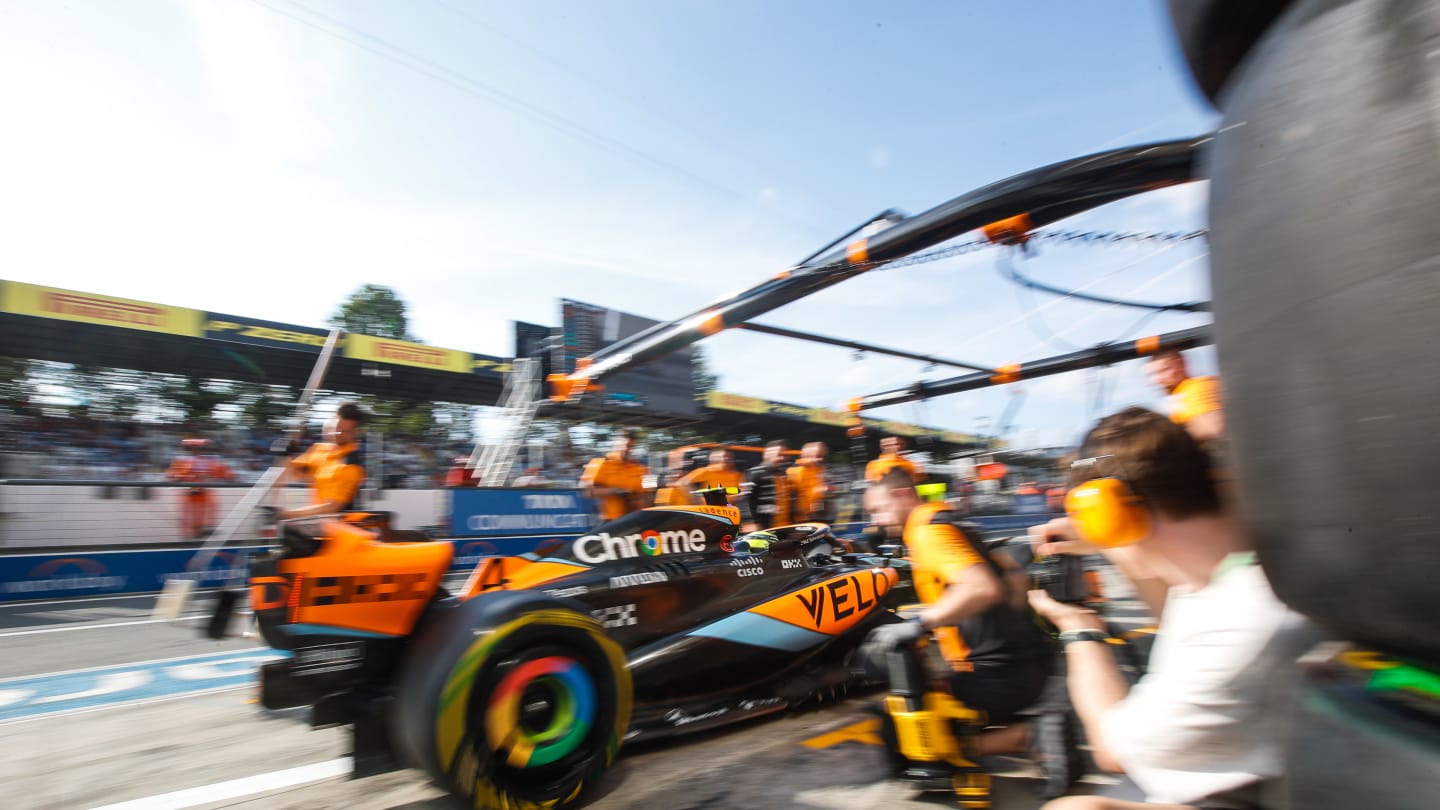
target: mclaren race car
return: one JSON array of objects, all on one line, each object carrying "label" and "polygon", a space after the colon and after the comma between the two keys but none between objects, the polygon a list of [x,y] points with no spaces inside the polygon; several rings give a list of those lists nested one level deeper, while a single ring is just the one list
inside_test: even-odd
[{"label": "mclaren race car", "polygon": [[650,508],[601,525],[590,534],[519,556],[485,558],[457,593],[447,593],[440,582],[452,563],[452,543],[402,541],[342,518],[298,520],[282,525],[277,548],[254,561],[249,593],[258,630],[269,645],[293,654],[263,667],[260,678],[261,704],[270,710],[309,706],[313,725],[353,725],[357,776],[405,765],[419,768],[475,807],[542,808],[572,803],[603,773],[626,742],[708,729],[796,706],[843,690],[852,683],[849,660],[870,629],[893,618],[898,573],[879,559],[848,554],[824,524],[803,524],[742,536],[739,510],[725,505]]}]

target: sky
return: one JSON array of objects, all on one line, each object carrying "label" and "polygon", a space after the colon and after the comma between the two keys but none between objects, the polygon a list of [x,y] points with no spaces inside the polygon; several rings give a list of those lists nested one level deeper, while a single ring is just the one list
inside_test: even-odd
[{"label": "sky", "polygon": [[[760,282],[887,207],[915,214],[1014,173],[1107,148],[1201,134],[1218,120],[1189,83],[1161,4],[766,2],[400,0],[9,0],[0,6],[0,223],[0,278],[321,327],[348,294],[365,283],[391,285],[408,304],[412,332],[432,345],[503,356],[513,352],[512,320],[558,325],[562,296],[665,320],[683,316],[722,295]],[[990,365],[1034,360],[1102,342],[1198,325],[1209,318],[1099,306],[1023,290],[999,277],[995,250],[940,262],[867,274],[766,315],[766,323]],[[1072,443],[1093,419],[1124,404],[1159,405],[1137,362],[878,411],[873,415],[961,431],[993,430],[1013,403],[1014,444]],[[702,343],[724,390],[810,406],[836,407],[849,398],[961,372],[733,330]],[[1019,271],[1054,285],[1166,302],[1208,299],[1204,242],[1164,247],[1048,247],[1016,261]],[[1204,183],[1149,193],[1062,223],[1068,229],[1184,231],[1204,226]],[[1213,352],[1198,350],[1193,368],[1213,373]]]}]

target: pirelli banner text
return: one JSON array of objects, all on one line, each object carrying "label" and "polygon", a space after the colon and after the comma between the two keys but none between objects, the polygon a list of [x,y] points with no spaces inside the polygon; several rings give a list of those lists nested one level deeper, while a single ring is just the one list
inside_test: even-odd
[{"label": "pirelli banner text", "polygon": [[16,282],[6,281],[0,288],[0,310],[8,313],[191,337],[200,337],[203,314],[196,310]]},{"label": "pirelli banner text", "polygon": [[[710,409],[761,415],[769,415],[833,426],[848,426],[852,417],[845,413],[821,408],[810,408],[725,392],[713,392],[706,393],[705,404]],[[865,418],[863,423],[871,429],[902,436],[913,436],[929,435],[953,444],[977,443],[982,440],[970,435],[949,431],[943,431],[905,423]]]},{"label": "pirelli banner text", "polygon": [[471,372],[472,360],[470,353],[402,341],[356,334],[346,336],[342,356],[359,360],[408,366],[436,371],[444,371],[467,374]]}]

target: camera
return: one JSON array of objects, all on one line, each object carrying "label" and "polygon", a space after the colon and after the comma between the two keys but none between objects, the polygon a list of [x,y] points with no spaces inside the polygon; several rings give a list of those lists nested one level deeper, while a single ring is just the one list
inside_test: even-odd
[{"label": "camera", "polygon": [[1084,563],[1082,559],[1073,555],[1059,554],[1034,559],[1024,567],[1030,578],[1032,589],[1043,589],[1058,602],[1077,603],[1084,602],[1088,595],[1088,584],[1085,577]]}]

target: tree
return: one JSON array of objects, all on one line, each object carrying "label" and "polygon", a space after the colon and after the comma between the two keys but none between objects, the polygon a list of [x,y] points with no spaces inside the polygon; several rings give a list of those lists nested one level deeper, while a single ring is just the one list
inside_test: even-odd
[{"label": "tree", "polygon": [[409,333],[406,305],[393,289],[382,285],[366,284],[354,292],[329,319],[328,323],[352,333],[415,342],[421,342]]},{"label": "tree", "polygon": [[233,385],[217,380],[211,380],[185,375],[166,375],[164,390],[165,397],[179,409],[182,415],[182,421],[187,424],[212,419],[217,407],[234,401],[236,391]]},{"label": "tree", "polygon": [[237,383],[234,401],[240,409],[240,423],[264,432],[279,432],[290,427],[287,422],[298,400],[298,391],[289,386],[255,383]]},{"label": "tree", "polygon": [[0,357],[0,405],[8,405],[18,409],[26,407],[34,393],[35,383],[31,370],[31,361],[22,358]]},{"label": "tree", "polygon": [[76,401],[74,413],[85,418],[116,421],[135,421],[143,414],[154,416],[161,412],[166,399],[159,376],[131,370],[83,364],[76,364],[60,373],[60,382]]}]

